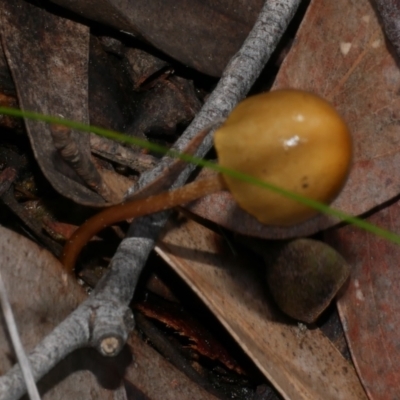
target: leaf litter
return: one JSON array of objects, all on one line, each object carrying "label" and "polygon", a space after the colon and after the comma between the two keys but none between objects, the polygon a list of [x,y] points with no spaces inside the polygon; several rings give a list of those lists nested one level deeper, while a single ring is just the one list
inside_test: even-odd
[{"label": "leaf litter", "polygon": [[[292,51],[287,58],[277,79],[277,86],[296,86],[309,89],[324,95],[336,104],[339,110],[347,117],[356,137],[355,166],[343,195],[339,197],[334,205],[347,212],[358,214],[364,212],[397,194],[395,176],[388,177],[385,173],[391,164],[396,161],[396,106],[393,88],[399,82],[399,73],[391,55],[384,44],[384,39],[373,11],[368,2],[362,1],[349,5],[340,1],[333,3],[325,1],[313,1],[310,7]],[[286,396],[294,396],[302,391],[314,395],[314,382],[306,379],[305,383],[297,382],[296,378],[303,378],[304,371],[298,371],[296,366],[293,373],[294,378],[287,378],[285,372],[277,372],[272,379]],[[324,216],[295,231],[295,236],[313,232],[326,227],[335,222]],[[235,218],[232,230],[244,225],[247,233],[254,232],[254,227]],[[362,392],[351,374],[350,383],[346,381],[346,388],[354,389],[355,393],[362,397]],[[343,9],[348,10],[346,29],[341,28],[338,19],[343,20]],[[236,336],[247,336],[251,330],[244,332],[232,322]],[[271,237],[282,237],[282,233],[270,232],[256,235]],[[258,350],[257,344],[252,344],[244,340],[244,347]],[[365,85],[365,76],[371,76],[370,85]],[[321,41],[327,43],[331,53],[327,52]],[[326,343],[321,339],[324,345],[319,344],[315,346],[323,348]],[[208,297],[204,291],[200,297]],[[223,218],[231,214],[224,212]],[[310,331],[306,331],[305,335],[307,339]],[[370,73],[375,70],[383,73]],[[315,35],[316,30],[322,34]],[[378,140],[376,132],[380,133]],[[269,370],[266,375],[273,373]]]}]

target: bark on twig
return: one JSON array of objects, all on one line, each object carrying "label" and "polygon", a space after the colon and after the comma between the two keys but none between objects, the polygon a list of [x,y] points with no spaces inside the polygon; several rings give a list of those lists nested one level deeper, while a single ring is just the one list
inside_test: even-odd
[{"label": "bark on twig", "polygon": [[[114,355],[120,350],[133,326],[133,315],[128,305],[132,297],[141,271],[169,214],[164,212],[139,219],[132,224],[127,238],[123,240],[112,260],[110,272],[100,281],[91,297],[76,310],[39,344],[29,356],[35,379],[38,380],[56,364],[76,348],[93,345],[104,355]],[[218,85],[194,120],[174,146],[178,150],[183,150],[198,131],[218,120],[227,116],[233,108],[248,92],[272,53],[292,18],[301,0],[267,0],[254,27],[240,50],[229,63]],[[25,389],[19,365],[12,368],[8,373],[0,378],[0,400],[8,400],[17,399],[24,393]],[[164,158],[157,167],[142,176],[139,182],[139,188],[146,185],[157,177],[172,160]],[[198,149],[197,156],[204,156],[213,144],[211,133]],[[188,178],[194,167],[189,165],[181,174],[173,186],[182,186]]]}]

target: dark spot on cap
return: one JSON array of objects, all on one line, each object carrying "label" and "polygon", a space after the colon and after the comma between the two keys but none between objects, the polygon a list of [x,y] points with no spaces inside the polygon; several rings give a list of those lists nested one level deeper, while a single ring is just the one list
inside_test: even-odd
[{"label": "dark spot on cap", "polygon": [[309,187],[308,178],[309,177],[305,176],[303,177],[302,177],[301,181],[301,185],[303,189],[305,189]]}]

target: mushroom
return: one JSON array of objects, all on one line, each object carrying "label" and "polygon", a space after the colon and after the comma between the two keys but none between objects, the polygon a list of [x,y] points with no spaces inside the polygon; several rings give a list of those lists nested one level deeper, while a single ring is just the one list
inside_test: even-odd
[{"label": "mushroom", "polygon": [[[239,171],[284,189],[324,203],[329,203],[335,198],[344,184],[348,173],[352,155],[352,143],[349,131],[344,121],[330,104],[321,98],[308,92],[297,90],[278,90],[249,98],[238,105],[223,125],[215,134],[214,142],[220,164],[228,168]],[[238,180],[229,176],[223,176],[228,188],[239,205],[263,224],[286,226],[294,225],[312,217],[317,211],[289,198],[244,181]]]},{"label": "mushroom", "polygon": [[270,243],[262,249],[261,254],[263,255],[266,266],[266,279],[269,290],[280,309],[292,318],[308,323],[313,323],[329,305],[348,278],[350,273],[350,267],[342,256],[330,246],[325,243],[307,238],[300,238],[295,240]]},{"label": "mushroom", "polygon": [[[330,104],[316,95],[303,91],[290,89],[273,91],[248,98],[238,105],[215,134],[215,146],[221,166],[238,171],[323,203],[329,203],[338,194],[346,179],[351,162],[352,144],[348,128],[343,120]],[[92,237],[105,227],[124,220],[160,211],[190,202],[207,194],[226,189],[230,190],[234,198],[243,209],[257,218],[261,223],[287,226],[296,224],[314,215],[316,211],[296,201],[224,174],[219,174],[214,177],[196,181],[178,189],[141,199],[110,207],[104,210],[88,220],[74,233],[65,246],[61,260],[67,270],[72,271],[79,252]]]},{"label": "mushroom", "polygon": [[347,280],[350,274],[350,267],[346,261],[335,249],[323,242],[307,238],[301,238],[290,240],[272,240],[268,241],[252,238],[237,236],[236,239],[250,249],[263,257],[266,268],[266,281],[268,290],[279,309],[292,318],[310,324],[315,322],[330,303]]}]

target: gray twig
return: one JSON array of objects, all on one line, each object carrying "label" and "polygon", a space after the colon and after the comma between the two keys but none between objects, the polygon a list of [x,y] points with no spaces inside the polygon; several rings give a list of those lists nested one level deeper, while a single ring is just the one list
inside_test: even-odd
[{"label": "gray twig", "polygon": [[[111,263],[110,271],[99,283],[91,297],[86,301],[65,320],[36,347],[29,357],[35,379],[38,380],[56,364],[76,348],[90,345],[96,347],[102,354],[112,356],[119,352],[134,326],[132,313],[128,306],[133,294],[141,271],[169,214],[164,212],[139,219],[132,224],[127,238],[122,241]],[[242,47],[229,63],[216,88],[194,120],[174,146],[178,150],[183,150],[198,131],[214,122],[226,117],[237,103],[246,95],[266,63],[292,18],[301,0],[266,0],[263,8],[254,27]],[[8,373],[0,378],[0,400],[18,399],[25,391],[20,366],[16,365]],[[150,172],[143,174],[139,182],[139,187],[143,187],[157,177],[171,161],[166,157]],[[213,144],[211,133],[198,149],[197,156],[204,156]],[[173,186],[176,187],[184,184],[194,167],[189,165],[181,174]]]}]

